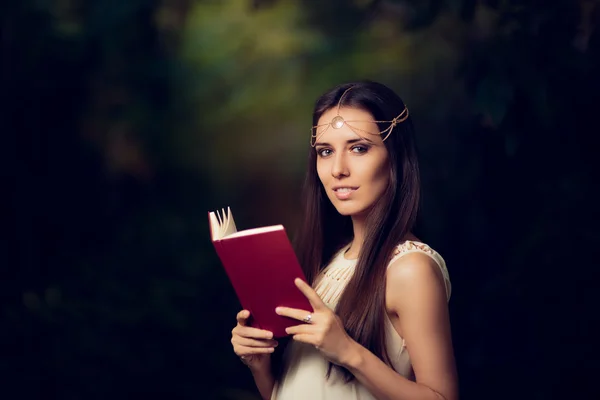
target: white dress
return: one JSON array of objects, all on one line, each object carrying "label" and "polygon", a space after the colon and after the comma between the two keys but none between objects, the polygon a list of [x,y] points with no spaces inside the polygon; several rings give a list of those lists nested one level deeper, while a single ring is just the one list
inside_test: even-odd
[{"label": "white dress", "polygon": [[[340,375],[334,368],[329,379],[325,378],[329,363],[314,346],[298,342],[291,341],[286,350],[284,357],[285,367],[283,375],[280,381],[276,383],[270,400],[377,400],[357,379],[347,384],[342,380]],[[327,306],[334,310],[341,294],[354,271],[356,260],[348,260],[343,256],[348,245],[338,252],[327,267],[322,271],[317,280],[316,291]],[[408,379],[412,379],[412,368],[410,358],[403,339],[394,328],[389,318],[385,318],[385,325],[387,350],[395,371]],[[450,298],[451,286],[447,269],[443,258],[434,250],[423,242],[407,241],[398,246],[389,264],[406,254],[417,252],[430,256],[438,265],[443,275],[446,286],[447,299]]]}]

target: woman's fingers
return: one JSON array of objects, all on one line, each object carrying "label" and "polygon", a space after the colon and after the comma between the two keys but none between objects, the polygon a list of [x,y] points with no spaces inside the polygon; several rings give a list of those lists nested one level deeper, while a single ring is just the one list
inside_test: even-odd
[{"label": "woman's fingers", "polygon": [[236,335],[241,337],[257,339],[272,339],[273,337],[272,332],[255,328],[238,325],[234,328],[232,332],[234,336]]},{"label": "woman's fingers", "polygon": [[246,326],[246,322],[250,315],[250,312],[246,310],[243,310],[238,313],[236,317],[238,324],[232,331],[233,335],[238,335],[244,337],[260,339],[273,339],[273,334],[269,331],[260,329]]},{"label": "woman's fingers", "polygon": [[313,317],[314,319],[314,314],[308,311],[297,309],[285,307],[277,307],[275,312],[279,315],[295,319],[301,321],[305,321],[308,315],[311,315],[311,322],[314,322]]},{"label": "woman's fingers", "polygon": [[297,341],[317,346],[314,339],[314,335],[313,335],[301,333],[300,334],[296,334],[292,336],[293,341]]},{"label": "woman's fingers", "polygon": [[233,349],[237,356],[247,356],[263,354],[270,354],[274,352],[274,347],[253,347],[237,346]]},{"label": "woman's fingers", "polygon": [[315,312],[323,309],[327,309],[327,307],[315,290],[309,285],[300,278],[296,278],[294,282],[298,288],[305,296],[309,301]]},{"label": "woman's fingers", "polygon": [[302,325],[291,326],[285,329],[286,333],[291,335],[300,334],[311,334],[317,332],[318,332],[318,328],[313,325],[305,324],[300,324]]},{"label": "woman's fingers", "polygon": [[241,346],[262,348],[267,347],[276,347],[278,344],[278,342],[274,340],[258,340],[250,338],[238,336],[231,339],[233,343]]},{"label": "woman's fingers", "polygon": [[250,316],[249,310],[242,310],[236,316],[237,324],[232,331],[232,336],[231,340],[234,352],[237,356],[241,357],[243,362],[248,366],[255,365],[262,365],[270,359],[270,354],[274,352],[277,345],[277,341],[273,339],[273,333],[269,331],[258,329],[247,325],[247,320]]},{"label": "woman's fingers", "polygon": [[239,324],[241,325],[245,325],[246,321],[249,317],[250,316],[250,312],[247,310],[242,310],[236,315],[236,319]]}]

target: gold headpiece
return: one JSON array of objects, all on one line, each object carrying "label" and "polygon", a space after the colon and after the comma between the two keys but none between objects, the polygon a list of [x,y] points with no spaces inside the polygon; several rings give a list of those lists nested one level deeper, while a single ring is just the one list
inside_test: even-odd
[{"label": "gold headpiece", "polygon": [[[362,136],[356,131],[360,131],[369,134],[383,136],[383,142],[387,139],[395,126],[399,123],[403,122],[408,118],[409,114],[408,108],[406,106],[400,114],[391,121],[366,121],[360,120],[346,121],[339,113],[342,100],[348,91],[354,87],[350,87],[343,93],[338,102],[337,111],[337,115],[328,123],[311,127],[311,146],[315,147],[317,140],[331,127],[334,129],[339,129],[346,125],[355,133],[359,136]],[[390,123],[389,127],[378,133],[369,132],[359,128],[353,127],[350,123],[354,122]],[[316,131],[322,127],[326,127],[319,132]]]}]

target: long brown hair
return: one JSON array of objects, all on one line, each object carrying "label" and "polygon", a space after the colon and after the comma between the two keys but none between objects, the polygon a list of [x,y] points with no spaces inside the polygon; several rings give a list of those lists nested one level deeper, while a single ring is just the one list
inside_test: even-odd
[{"label": "long brown hair", "polygon": [[[352,338],[391,366],[385,343],[385,286],[387,266],[395,248],[412,229],[416,219],[420,195],[420,181],[413,125],[409,117],[394,128],[391,134],[384,142],[389,155],[390,178],[386,190],[369,212],[364,242],[361,248],[355,271],[338,302],[335,312],[341,319],[347,332]],[[319,273],[329,262],[334,254],[351,241],[353,233],[351,218],[338,213],[329,200],[319,179],[316,167],[316,150],[309,148],[308,166],[303,189],[303,218],[295,242],[296,250],[307,279],[311,285]],[[313,115],[313,126],[317,125],[319,119],[324,112],[336,106],[346,89],[353,87],[343,97],[341,106],[361,109],[369,112],[376,121],[391,121],[403,111],[405,106],[400,97],[389,88],[376,82],[363,81],[339,85],[321,96],[315,104]],[[343,374],[346,381],[351,381],[355,377],[347,370],[329,363],[328,378],[333,367],[338,368]],[[378,126],[382,131],[388,127],[389,123]]]}]

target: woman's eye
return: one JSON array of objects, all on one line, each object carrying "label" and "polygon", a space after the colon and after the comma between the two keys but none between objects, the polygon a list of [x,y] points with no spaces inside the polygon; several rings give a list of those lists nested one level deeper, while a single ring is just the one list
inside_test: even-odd
[{"label": "woman's eye", "polygon": [[357,146],[352,147],[352,152],[357,153],[365,153],[368,151],[368,147],[366,146],[359,145]]},{"label": "woman's eye", "polygon": [[321,149],[317,151],[318,155],[322,157],[325,157],[331,154],[331,150],[329,149]]}]

